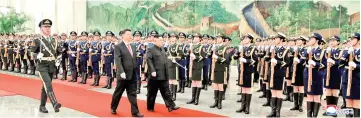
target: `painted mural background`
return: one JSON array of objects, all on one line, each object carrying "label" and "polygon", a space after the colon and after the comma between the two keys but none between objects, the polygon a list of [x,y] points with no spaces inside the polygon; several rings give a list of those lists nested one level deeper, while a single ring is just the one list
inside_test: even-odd
[{"label": "painted mural background", "polygon": [[312,32],[320,32],[326,38],[335,35],[341,35],[343,41],[353,32],[360,32],[359,22],[360,14],[359,1],[276,1],[232,1],[224,0],[202,1],[164,1],[160,0],[152,1],[90,1],[87,1],[87,20],[86,22],[88,31],[99,31],[104,32],[109,30],[118,33],[121,29],[128,28],[135,30],[139,30],[144,33],[152,30],[156,30],[160,32],[183,32],[190,33],[199,32],[214,35],[218,33],[225,33],[235,39],[241,34],[249,32],[253,33],[260,37],[267,37],[277,32],[283,32],[289,36],[308,35]]}]

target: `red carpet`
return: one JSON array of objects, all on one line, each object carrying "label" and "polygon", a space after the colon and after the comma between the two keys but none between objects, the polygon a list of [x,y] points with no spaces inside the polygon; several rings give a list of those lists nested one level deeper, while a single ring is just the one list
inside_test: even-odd
[{"label": "red carpet", "polygon": [[[66,85],[55,82],[53,86],[56,96],[58,100],[63,106],[83,112],[96,116],[101,117],[115,117],[119,116],[126,117],[131,117],[130,109],[130,105],[126,97],[123,97],[120,102],[119,106],[117,110],[118,115],[111,115],[110,110],[111,94],[102,93],[93,91],[87,90],[83,88]],[[37,99],[40,99],[40,95],[42,83],[40,80],[28,79],[23,77],[15,76],[4,74],[0,74],[0,90],[4,90],[9,92],[18,94]],[[155,104],[155,112],[148,112],[146,109],[146,101],[138,100],[138,106],[141,113],[148,117],[225,117],[220,115],[182,108],[176,111],[172,112],[168,112],[164,105],[160,104]]]}]

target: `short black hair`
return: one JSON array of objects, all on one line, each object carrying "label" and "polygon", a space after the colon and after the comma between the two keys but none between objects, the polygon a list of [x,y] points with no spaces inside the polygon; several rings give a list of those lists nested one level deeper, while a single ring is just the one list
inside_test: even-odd
[{"label": "short black hair", "polygon": [[122,31],[122,35],[123,34],[128,31],[131,32],[133,32],[129,29],[125,29]]}]

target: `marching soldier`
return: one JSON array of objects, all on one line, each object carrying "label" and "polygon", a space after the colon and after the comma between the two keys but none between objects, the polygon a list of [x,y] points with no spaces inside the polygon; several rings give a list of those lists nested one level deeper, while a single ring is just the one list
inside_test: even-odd
[{"label": "marching soldier", "polygon": [[304,72],[304,83],[305,89],[307,96],[307,117],[317,117],[321,103],[320,102],[320,98],[323,92],[323,81],[322,83],[323,74],[322,72],[325,67],[326,63],[325,65],[326,60],[324,56],[324,51],[320,45],[322,40],[322,36],[321,35],[317,33],[313,33],[313,34],[309,39],[307,52],[301,57],[300,63],[307,62],[306,68]]},{"label": "marching soldier", "polygon": [[80,83],[79,81],[79,84],[86,84],[87,78],[87,71],[89,55],[89,45],[87,39],[88,37],[88,33],[84,31],[81,34],[81,40],[79,44],[79,48],[78,48],[80,55],[79,61],[80,67],[80,71],[82,79]]},{"label": "marching soldier", "polygon": [[227,47],[223,44],[224,42],[224,36],[220,34],[218,34],[217,37],[216,45],[213,49],[212,62],[212,66],[211,71],[212,73],[211,78],[213,85],[212,85],[214,89],[214,97],[215,101],[213,105],[210,106],[210,108],[214,108],[217,107],[218,109],[222,109],[222,99],[224,92],[224,84],[227,84],[227,76],[226,74],[228,73],[227,66],[227,61],[230,61],[230,59],[227,59],[226,56],[226,52],[225,52]]},{"label": "marching soldier", "polygon": [[254,79],[255,68],[257,68],[256,63],[258,60],[257,50],[255,46],[252,45],[254,38],[252,34],[248,34],[241,39],[243,39],[241,45],[244,47],[239,47],[239,48],[238,52],[234,55],[233,59],[239,59],[240,64],[238,69],[239,73],[239,85],[241,85],[242,93],[242,104],[240,109],[236,111],[238,113],[245,112],[245,114],[249,114],[250,110],[250,106],[252,94],[252,90],[251,90],[253,85]]},{"label": "marching soldier", "polygon": [[168,66],[168,71],[169,79],[170,89],[172,96],[172,100],[175,101],[176,99],[176,95],[178,83],[177,80],[179,80],[179,69],[177,63],[180,59],[181,58],[177,55],[178,53],[178,46],[180,46],[176,43],[177,37],[178,36],[174,33],[171,33],[169,43],[167,48],[168,52],[167,50],[168,61],[170,61],[169,65]]},{"label": "marching soldier", "polygon": [[[342,50],[337,48],[340,41],[340,38],[337,36],[332,36],[329,40],[329,46],[331,46],[327,48],[325,56],[327,57],[327,61],[326,72],[327,70],[324,81],[324,86],[326,89],[325,93],[326,99],[326,104],[331,106],[333,105],[337,106],[339,90],[340,90],[341,76],[339,69],[339,64],[338,62],[342,55]],[[323,113],[324,116],[327,116],[327,112]]]},{"label": "marching soldier", "polygon": [[296,44],[294,48],[293,46],[293,53],[294,53],[292,69],[291,81],[293,88],[294,106],[289,110],[298,110],[299,112],[303,112],[302,106],[304,97],[304,85],[303,81],[304,75],[303,77],[303,72],[305,68],[305,62],[301,63],[300,64],[300,59],[304,54],[306,49],[305,49],[304,45],[305,45],[308,38],[304,36],[300,36],[300,37],[296,39]]},{"label": "marching soldier", "polygon": [[31,52],[36,53],[37,53],[37,59],[39,60],[37,64],[37,71],[39,71],[39,76],[43,83],[43,87],[41,91],[41,102],[40,106],[39,111],[43,113],[48,113],[48,111],[45,106],[47,99],[48,96],[53,106],[55,112],[59,112],[59,108],[61,107],[61,104],[57,102],[55,95],[53,91],[52,83],[52,77],[51,77],[55,71],[55,67],[56,51],[57,43],[57,41],[53,39],[50,35],[52,22],[48,19],[43,19],[39,24],[39,26],[42,32],[43,36],[34,40],[31,46]]},{"label": "marching soldier", "polygon": [[284,47],[282,42],[286,42],[286,37],[283,33],[278,33],[274,40],[275,46],[276,47],[271,47],[271,57],[266,60],[270,59],[271,63],[269,76],[270,81],[269,82],[272,95],[271,102],[271,113],[266,117],[280,117],[280,112],[282,105],[283,98],[282,92],[284,80],[284,78],[286,75],[286,69],[288,65],[290,60],[288,55],[289,53],[289,49],[285,47]]},{"label": "marching soldier", "polygon": [[91,68],[92,74],[90,73],[90,75],[94,74],[94,83],[90,85],[93,86],[99,86],[100,77],[99,68],[101,57],[102,46],[100,40],[101,33],[97,31],[96,31],[92,34],[94,34],[93,39],[94,40],[90,42],[89,53],[89,64],[88,64]]},{"label": "marching soldier", "polygon": [[68,48],[69,48],[67,52],[69,60],[69,65],[71,73],[71,77],[72,79],[68,81],[71,82],[77,82],[78,68],[77,63],[76,63],[78,58],[77,57],[77,51],[78,53],[77,48],[78,48],[77,33],[75,31],[71,31],[73,32],[70,32],[70,39],[71,39],[68,43]]},{"label": "marching soldier", "polygon": [[112,57],[114,50],[114,48],[111,41],[114,36],[113,32],[109,31],[107,31],[106,34],[106,38],[107,42],[104,43],[102,52],[104,56],[104,67],[107,78],[107,82],[106,86],[102,87],[104,88],[111,89],[112,85],[113,78],[112,65],[114,61],[113,61]]},{"label": "marching soldier", "polygon": [[140,93],[141,85],[141,70],[143,61],[143,57],[145,53],[145,51],[146,50],[142,49],[143,44],[141,43],[140,42],[142,35],[143,34],[139,31],[135,31],[133,35],[133,39],[134,43],[133,44],[136,48],[136,74],[137,78],[136,76],[137,84],[137,89],[136,93],[138,94]]},{"label": "marching soldier", "polygon": [[187,73],[186,69],[188,68],[181,68],[184,67],[186,67],[186,55],[184,49],[185,45],[186,47],[185,41],[186,35],[184,33],[180,32],[178,35],[178,42],[177,57],[178,55],[181,59],[178,62],[182,67],[179,67],[178,66],[179,74],[179,86],[180,86],[178,91],[176,92],[180,93],[184,93],[184,89],[185,89]]},{"label": "marching soldier", "polygon": [[190,61],[191,61],[189,65],[190,65],[189,68],[190,78],[192,81],[192,99],[186,104],[191,104],[198,105],[199,101],[200,92],[201,92],[202,83],[202,79],[205,79],[201,76],[203,75],[203,62],[206,55],[206,54],[203,49],[203,45],[201,44],[200,43],[202,36],[198,33],[197,32],[194,36],[190,35],[187,37],[191,39],[191,40],[193,39],[193,42],[191,43],[189,53],[190,51]]},{"label": "marching soldier", "polygon": [[212,56],[212,44],[211,42],[212,40],[210,36],[206,34],[205,34],[202,36],[203,50],[206,54],[203,60],[203,74],[202,85],[202,89],[207,90],[209,81],[210,80],[209,76],[210,66],[212,59],[211,60]]},{"label": "marching soldier", "polygon": [[360,40],[360,34],[358,33],[354,33],[350,38],[350,46],[352,46],[347,49],[347,51],[343,51],[342,57],[340,59],[339,63],[342,64],[346,65],[342,77],[342,87],[343,91],[342,96],[347,99],[346,100],[346,108],[352,108],[353,110],[353,114],[346,114],[346,117],[360,117]]}]

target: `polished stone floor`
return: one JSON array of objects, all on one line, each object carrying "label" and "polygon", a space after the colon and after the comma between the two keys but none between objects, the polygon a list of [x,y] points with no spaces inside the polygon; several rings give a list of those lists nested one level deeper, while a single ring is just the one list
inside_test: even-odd
[{"label": "polished stone floor", "polygon": [[[241,104],[235,101],[241,96],[236,95],[240,89],[236,85],[236,79],[237,75],[235,71],[236,67],[232,67],[231,72],[230,85],[228,88],[226,95],[226,100],[223,101],[223,109],[219,110],[214,108],[209,108],[209,105],[213,104],[213,90],[214,89],[210,88],[206,91],[202,90],[201,92],[199,105],[194,105],[186,104],[187,101],[191,99],[191,89],[187,87],[184,94],[178,93],[177,96],[176,104],[181,107],[222,115],[232,117],[265,117],[270,111],[270,107],[262,107],[262,105],[266,99],[257,97],[262,93],[258,92],[253,92],[251,104],[251,112],[247,115],[243,113],[236,113],[235,111],[239,108]],[[22,116],[35,117],[96,117],[79,111],[68,108],[62,107],[60,113],[54,113],[52,107],[48,102],[47,107],[50,113],[46,114],[40,113],[38,111],[39,104],[39,100],[33,99],[25,96],[17,95],[12,95],[8,96],[0,96],[0,117],[18,117]],[[283,102],[281,113],[281,117],[306,117],[306,104],[303,105],[304,112],[292,111],[288,110],[293,106],[293,102]],[[90,90],[99,92],[112,94],[115,87],[111,89],[95,88],[88,89]],[[138,100],[146,100],[146,88],[141,88],[141,94],[138,94]],[[164,102],[159,92],[156,101],[156,103],[164,104]],[[14,75],[19,76],[26,77],[30,79],[39,79],[35,76],[33,76],[18,74]],[[15,74],[11,72],[0,71],[0,73],[9,74]],[[259,88],[259,84],[255,83],[254,91]],[[321,117],[324,110],[320,110],[319,117]],[[339,106],[341,103],[341,98],[339,101]],[[82,86],[90,86],[88,85],[79,85]],[[122,96],[126,96],[125,92]]]}]

